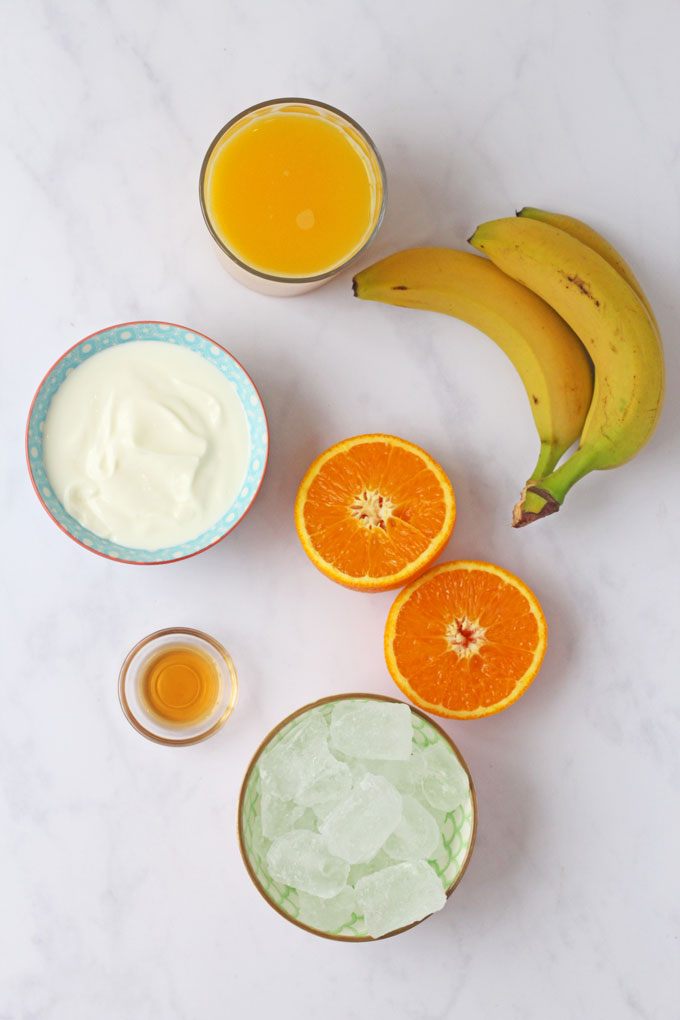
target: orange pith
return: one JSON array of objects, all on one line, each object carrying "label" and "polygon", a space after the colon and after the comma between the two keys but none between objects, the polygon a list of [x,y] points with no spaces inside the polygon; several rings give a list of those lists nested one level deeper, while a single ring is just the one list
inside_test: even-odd
[{"label": "orange pith", "polygon": [[537,673],[545,653],[547,630],[542,610],[531,590],[519,579],[504,569],[491,564],[473,561],[456,561],[436,566],[413,582],[398,595],[389,613],[385,631],[385,655],[389,672],[404,694],[419,707],[438,715],[460,719],[481,717],[501,711],[523,694]]},{"label": "orange pith", "polygon": [[419,447],[393,436],[376,434],[351,438],[336,444],[318,457],[307,471],[299,488],[295,506],[295,523],[302,545],[313,563],[327,576],[341,584],[360,590],[379,591],[399,587],[427,568],[439,554],[450,536],[455,520],[455,501],[451,484],[439,465]]}]

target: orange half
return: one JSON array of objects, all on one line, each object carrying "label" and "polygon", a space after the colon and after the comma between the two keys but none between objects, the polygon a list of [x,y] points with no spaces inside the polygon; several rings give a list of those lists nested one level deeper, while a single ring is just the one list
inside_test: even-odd
[{"label": "orange half", "polygon": [[308,556],[321,572],[338,583],[362,591],[381,591],[399,587],[424,571],[437,557],[450,537],[455,521],[455,500],[451,483],[442,469],[426,452],[413,444],[390,435],[372,434],[343,440],[321,454],[308,469],[299,488],[295,505],[295,522],[300,540]]},{"label": "orange half", "polygon": [[392,605],[385,628],[385,653],[388,669],[396,684],[414,704],[436,715],[462,719],[478,718],[499,712],[517,700],[526,690],[538,671],[546,651],[547,631],[545,618],[536,597],[521,580],[506,570],[492,564],[474,561],[454,561],[434,567],[403,590]]}]

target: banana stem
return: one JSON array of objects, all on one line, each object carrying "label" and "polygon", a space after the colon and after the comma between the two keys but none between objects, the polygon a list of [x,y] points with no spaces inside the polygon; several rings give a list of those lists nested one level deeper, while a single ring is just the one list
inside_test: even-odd
[{"label": "banana stem", "polygon": [[529,488],[534,484],[531,480],[524,488],[519,501],[514,507],[512,525],[517,529],[551,514],[559,510],[559,505],[540,494],[540,490]]},{"label": "banana stem", "polygon": [[531,485],[540,484],[541,478],[548,477],[564,452],[564,447],[548,441],[542,441],[538,460],[529,480],[524,487],[520,498],[513,510],[513,527],[521,527],[554,511],[546,508],[546,500],[532,490]]},{"label": "banana stem", "polygon": [[519,528],[557,512],[571,487],[594,468],[592,451],[580,447],[562,466],[542,477],[537,473],[528,481],[518,502],[513,510],[513,527]]},{"label": "banana stem", "polygon": [[563,502],[570,488],[594,468],[593,453],[585,447],[581,447],[562,465],[550,474],[528,484],[527,491],[539,495],[549,503],[556,503],[556,510]]},{"label": "banana stem", "polygon": [[565,451],[563,446],[558,446],[554,443],[546,441],[542,441],[538,460],[530,477],[531,481],[544,478],[551,473],[559,461],[562,455]]},{"label": "banana stem", "polygon": [[[531,489],[525,487],[522,503],[522,510],[524,515],[531,515],[533,519],[539,517],[545,509],[546,501],[543,497]],[[531,481],[528,485],[532,484]]]}]

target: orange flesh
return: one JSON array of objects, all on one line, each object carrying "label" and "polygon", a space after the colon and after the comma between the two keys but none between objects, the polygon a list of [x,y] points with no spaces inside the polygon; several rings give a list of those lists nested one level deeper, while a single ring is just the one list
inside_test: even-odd
[{"label": "orange flesh", "polygon": [[[397,572],[422,553],[443,527],[445,515],[440,482],[423,464],[421,459],[408,451],[391,448],[386,444],[372,443],[337,455],[311,485],[305,508],[305,524],[319,554],[344,572],[354,576],[383,576]],[[372,513],[371,503],[378,503]]]},{"label": "orange flesh", "polygon": [[308,545],[330,570],[339,574],[334,579],[388,578],[408,570],[415,561],[431,552],[423,567],[432,560],[449,536],[455,514],[450,484],[436,464],[420,451],[414,452],[386,441],[360,442],[336,453],[321,466],[309,485],[302,506],[302,541],[309,554]]},{"label": "orange flesh", "polygon": [[207,171],[204,196],[210,221],[221,240],[242,262],[269,275],[297,277],[317,276],[345,262],[364,244],[375,225],[380,203],[375,169],[354,131],[326,117],[295,107],[254,115],[232,129],[213,152]]},{"label": "orange flesh", "polygon": [[483,569],[453,568],[444,565],[414,584],[414,589],[388,623],[386,642],[389,665],[390,650],[399,673],[394,679],[416,702],[441,709],[443,714],[460,715],[490,714],[508,704],[521,694],[538,670],[545,645],[545,623],[539,605],[509,580]]}]

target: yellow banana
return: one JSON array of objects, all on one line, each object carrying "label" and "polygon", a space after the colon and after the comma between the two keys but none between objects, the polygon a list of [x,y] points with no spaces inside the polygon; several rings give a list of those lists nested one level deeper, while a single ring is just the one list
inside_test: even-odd
[{"label": "yellow banana", "polygon": [[645,307],[658,333],[659,329],[653,310],[639,282],[628,264],[613,245],[589,225],[578,219],[567,215],[551,212],[532,207],[524,207],[516,215],[520,217],[533,219],[547,223],[560,229],[581,241],[600,255],[617,271],[635,292]]},{"label": "yellow banana", "polygon": [[607,260],[574,236],[550,224],[529,218],[508,218],[489,222],[478,227],[469,242],[509,275],[541,296],[569,323],[581,339],[596,365],[594,394],[577,451],[552,473],[529,485],[529,490],[547,501],[540,513],[515,520],[520,525],[558,510],[571,486],[591,470],[617,467],[633,457],[650,438],[659,419],[664,395],[664,357],[659,335],[639,296]]},{"label": "yellow banana", "polygon": [[507,276],[486,259],[465,252],[442,248],[421,248],[401,251],[378,262],[357,274],[353,282],[356,297],[411,308],[438,311],[460,319],[480,329],[498,344],[515,365],[525,387],[541,444],[538,462],[531,478],[539,478],[551,471],[562,455],[579,438],[592,396],[592,366],[583,346],[571,329],[545,302]]}]

